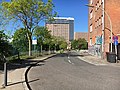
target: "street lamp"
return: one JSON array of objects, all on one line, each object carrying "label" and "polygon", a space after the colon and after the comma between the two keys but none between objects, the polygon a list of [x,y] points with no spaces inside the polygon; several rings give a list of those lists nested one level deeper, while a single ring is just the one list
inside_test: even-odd
[{"label": "street lamp", "polygon": [[[110,23],[110,35],[111,39],[110,37],[111,49],[111,53],[112,51],[112,36],[113,38],[112,33],[112,23],[110,17],[107,12],[106,12],[104,8],[99,7],[99,10],[100,9],[105,13],[108,18],[108,19]],[[90,4],[85,5],[92,8],[98,8],[98,7]],[[103,46],[102,44],[102,48],[103,50]],[[102,39],[102,41],[103,41],[103,40]]]}]

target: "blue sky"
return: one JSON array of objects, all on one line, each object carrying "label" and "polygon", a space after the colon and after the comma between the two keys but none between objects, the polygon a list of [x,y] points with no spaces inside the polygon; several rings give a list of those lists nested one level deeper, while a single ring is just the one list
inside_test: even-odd
[{"label": "blue sky", "polygon": [[[58,16],[63,17],[73,17],[75,19],[74,22],[74,31],[77,32],[88,32],[88,7],[84,5],[88,3],[88,0],[53,0],[53,3],[55,6],[54,10],[58,13]],[[10,33],[14,33],[14,27],[13,30],[12,29],[12,25],[8,26],[10,27],[6,27],[10,29],[13,31]],[[11,0],[7,0],[5,1],[9,1]],[[42,26],[43,26],[42,22],[41,25]]]},{"label": "blue sky", "polygon": [[74,31],[77,32],[87,32],[88,30],[88,10],[87,6],[84,5],[87,4],[88,4],[88,0],[53,0],[53,2],[55,6],[55,11],[57,11],[59,16],[62,17],[73,17],[75,19],[74,24]]}]

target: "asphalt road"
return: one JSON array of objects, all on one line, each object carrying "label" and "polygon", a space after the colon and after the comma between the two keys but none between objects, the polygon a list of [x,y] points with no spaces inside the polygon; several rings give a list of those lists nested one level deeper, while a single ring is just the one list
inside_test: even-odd
[{"label": "asphalt road", "polygon": [[31,68],[28,74],[28,78],[29,84],[32,90],[120,90],[120,69],[119,67],[105,66],[96,66],[85,62],[77,58],[78,56],[80,56],[75,53],[71,52],[72,53],[65,54],[61,54],[51,58],[44,62],[42,62],[35,66]]}]

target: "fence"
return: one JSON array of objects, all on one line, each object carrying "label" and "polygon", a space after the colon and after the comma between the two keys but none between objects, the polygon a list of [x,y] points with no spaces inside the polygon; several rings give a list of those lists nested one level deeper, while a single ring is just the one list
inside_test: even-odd
[{"label": "fence", "polygon": [[[30,52],[32,52],[32,54],[33,55],[29,56],[29,51],[25,52],[19,52],[15,54],[8,57],[6,57],[7,62],[11,62],[18,61],[21,59],[29,59],[37,57],[42,55],[46,55],[55,53],[55,51],[51,50],[53,51],[47,51],[43,50],[42,52],[35,50]],[[0,54],[0,62],[2,63],[6,62],[3,60],[3,55]]]}]

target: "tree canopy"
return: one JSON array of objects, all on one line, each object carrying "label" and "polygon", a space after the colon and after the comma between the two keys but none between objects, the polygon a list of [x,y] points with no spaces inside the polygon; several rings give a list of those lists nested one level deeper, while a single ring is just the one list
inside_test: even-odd
[{"label": "tree canopy", "polygon": [[21,23],[24,27],[27,32],[25,33],[27,33],[27,37],[29,42],[29,56],[31,56],[31,50],[32,39],[31,39],[33,32],[37,26],[39,26],[40,21],[44,19],[47,19],[48,20],[55,16],[57,14],[53,12],[53,8],[54,6],[52,2],[52,0],[48,0],[46,3],[41,0],[12,0],[9,2],[2,2],[2,9],[5,16],[6,17],[10,19],[8,20],[14,20],[18,23]]},{"label": "tree canopy", "polygon": [[34,32],[34,35],[37,36],[38,42],[38,44],[43,44],[43,43],[46,39],[51,37],[50,32],[51,31],[48,31],[46,27],[37,27]]},{"label": "tree canopy", "polygon": [[12,38],[13,38],[12,43],[12,44],[18,51],[23,52],[28,51],[28,41],[27,37],[26,30],[23,29],[25,28],[21,28],[21,29],[16,30]]},{"label": "tree canopy", "polygon": [[13,50],[15,48],[11,47],[13,46],[9,44],[8,39],[9,37],[3,32],[5,31],[0,31],[0,60],[1,62],[3,60],[3,56],[9,56],[13,54],[14,53]]},{"label": "tree canopy", "polygon": [[87,49],[87,41],[83,38],[81,38],[77,40],[73,40],[71,43],[72,47],[72,49],[80,49],[78,50],[83,49]]}]

